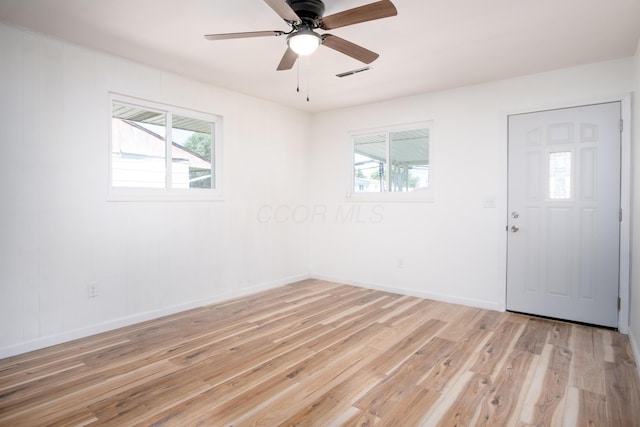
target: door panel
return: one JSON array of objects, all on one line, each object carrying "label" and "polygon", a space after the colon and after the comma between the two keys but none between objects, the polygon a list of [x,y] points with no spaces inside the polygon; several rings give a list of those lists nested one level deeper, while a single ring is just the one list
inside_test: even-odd
[{"label": "door panel", "polygon": [[613,327],[617,327],[617,309],[619,266],[620,149],[620,102],[587,106],[509,116],[509,177],[508,204],[509,208],[507,276],[507,310],[517,311]]}]

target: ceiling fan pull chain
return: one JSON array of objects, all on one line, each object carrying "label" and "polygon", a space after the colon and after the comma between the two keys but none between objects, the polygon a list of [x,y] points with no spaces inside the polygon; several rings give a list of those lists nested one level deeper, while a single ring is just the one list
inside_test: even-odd
[{"label": "ceiling fan pull chain", "polygon": [[310,90],[310,72],[311,68],[310,61],[311,63],[311,58],[307,58],[307,92],[306,101],[309,102],[310,100],[309,96]]},{"label": "ceiling fan pull chain", "polygon": [[299,94],[300,90],[300,61],[297,61],[296,67],[297,73],[297,88],[296,90]]}]

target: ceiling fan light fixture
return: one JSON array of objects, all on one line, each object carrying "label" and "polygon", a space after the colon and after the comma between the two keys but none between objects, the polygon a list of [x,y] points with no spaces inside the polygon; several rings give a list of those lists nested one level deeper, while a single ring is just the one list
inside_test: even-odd
[{"label": "ceiling fan light fixture", "polygon": [[288,46],[297,54],[301,56],[310,55],[316,51],[322,42],[321,36],[309,29],[303,28],[289,36],[287,40]]}]

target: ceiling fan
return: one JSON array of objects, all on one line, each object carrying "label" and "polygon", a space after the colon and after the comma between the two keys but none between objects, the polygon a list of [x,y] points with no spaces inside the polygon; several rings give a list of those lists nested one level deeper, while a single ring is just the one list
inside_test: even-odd
[{"label": "ceiling fan", "polygon": [[314,52],[319,46],[323,45],[349,56],[366,64],[373,62],[380,55],[363,47],[331,34],[318,34],[314,30],[318,29],[329,30],[397,15],[397,11],[391,0],[383,0],[372,3],[327,16],[323,16],[325,8],[323,0],[264,0],[291,28],[288,32],[276,30],[204,35],[207,40],[215,40],[276,36],[286,35],[288,47],[276,70],[288,70],[292,68],[299,55],[308,55]]}]

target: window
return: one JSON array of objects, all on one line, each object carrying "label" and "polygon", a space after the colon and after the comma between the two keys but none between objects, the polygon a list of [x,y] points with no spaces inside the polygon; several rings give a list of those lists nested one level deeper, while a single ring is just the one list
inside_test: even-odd
[{"label": "window", "polygon": [[553,152],[549,154],[549,199],[554,200],[566,200],[571,199],[571,167],[572,153],[570,152]]},{"label": "window", "polygon": [[221,119],[217,116],[115,95],[111,97],[111,115],[110,197],[114,199],[161,199],[212,199],[220,195],[220,157],[219,140]]},{"label": "window", "polygon": [[420,124],[369,131],[352,134],[352,162],[353,170],[349,196],[357,198],[372,198],[372,193],[383,199],[405,199],[428,198],[432,195],[431,170],[431,123],[421,123]]}]

